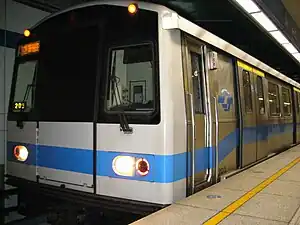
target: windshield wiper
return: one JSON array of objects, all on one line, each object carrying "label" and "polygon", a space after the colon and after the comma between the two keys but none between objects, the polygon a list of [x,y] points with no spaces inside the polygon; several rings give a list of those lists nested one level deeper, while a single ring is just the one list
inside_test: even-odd
[{"label": "windshield wiper", "polygon": [[[119,89],[117,80],[118,80],[115,73],[116,73],[116,52],[114,52],[113,59],[113,63],[112,70],[110,78],[111,84],[112,82],[112,86],[113,94],[112,92],[113,98],[115,97],[116,105],[117,107],[122,105],[120,104],[118,104],[118,99],[116,94],[116,90],[120,101],[121,103],[121,98],[120,91]],[[123,110],[120,106],[120,110],[122,111],[118,111],[118,113],[120,121],[120,131],[122,131],[125,133],[132,133],[133,131],[132,127],[129,126],[125,113],[124,108]],[[112,100],[114,101],[114,99]]]},{"label": "windshield wiper", "polygon": [[30,90],[31,89],[36,85],[30,84],[28,84],[26,90],[23,100],[23,102],[27,102],[29,96]]}]

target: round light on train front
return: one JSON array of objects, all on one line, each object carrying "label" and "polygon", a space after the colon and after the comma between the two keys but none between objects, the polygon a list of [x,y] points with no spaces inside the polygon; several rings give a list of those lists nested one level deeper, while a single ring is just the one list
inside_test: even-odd
[{"label": "round light on train front", "polygon": [[24,29],[24,35],[25,37],[29,37],[30,36],[30,32],[27,28],[25,31]]},{"label": "round light on train front", "polygon": [[115,157],[112,163],[112,167],[114,171],[117,175],[124,176],[134,176],[135,172],[135,158],[130,156],[118,156],[116,157]]},{"label": "round light on train front", "polygon": [[29,153],[26,147],[24,146],[19,146],[21,145],[17,146],[14,149],[14,155],[16,158],[18,160],[23,162],[27,160]]},{"label": "round light on train front", "polygon": [[150,168],[148,161],[145,159],[139,159],[138,161],[137,159],[136,165],[136,169],[138,173],[142,176],[146,176],[149,172]]},{"label": "round light on train front", "polygon": [[137,5],[138,4],[132,3],[128,6],[128,12],[131,14],[135,14],[136,13],[138,8]]}]

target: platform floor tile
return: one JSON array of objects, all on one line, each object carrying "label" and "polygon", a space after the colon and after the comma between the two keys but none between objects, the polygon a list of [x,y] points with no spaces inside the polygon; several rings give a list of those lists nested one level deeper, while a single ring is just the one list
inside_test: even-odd
[{"label": "platform floor tile", "polygon": [[300,184],[300,164],[296,165],[284,174],[277,179],[283,181],[298,182],[296,183]]},{"label": "platform floor tile", "polygon": [[228,205],[235,201],[246,193],[245,191],[235,190],[225,189],[220,185],[216,185],[218,186],[213,186],[207,189],[197,193],[185,199],[178,202],[177,204],[180,204],[189,206],[196,207],[213,210],[217,210],[219,211],[226,207]]},{"label": "platform floor tile", "polygon": [[290,221],[289,225],[299,225],[300,223],[300,206],[297,211],[294,215],[293,219]]},{"label": "platform floor tile", "polygon": [[[288,196],[298,198],[300,198],[300,182],[296,182],[280,180],[276,180],[268,186],[263,190],[259,193],[266,194],[270,194],[284,196]],[[300,170],[299,171],[300,173]]]},{"label": "platform floor tile", "polygon": [[300,204],[300,198],[296,198],[287,196],[274,195],[258,193],[255,197],[251,199],[234,212],[237,213],[235,214],[250,216],[277,221],[280,221],[288,223],[292,219],[298,208]]},{"label": "platform floor tile", "polygon": [[235,190],[248,191],[253,188],[265,180],[262,178],[255,177],[245,176],[236,175],[236,176],[228,178],[229,179],[223,180],[221,181],[220,185],[225,189]]},{"label": "platform floor tile", "polygon": [[242,173],[241,172],[241,176],[250,177],[254,177],[259,178],[266,179],[270,177],[276,172],[280,170],[282,168],[287,164],[293,160],[289,160],[285,165],[279,166],[278,167],[275,165],[267,165],[260,167],[254,167],[247,170]]},{"label": "platform floor tile", "polygon": [[278,221],[268,220],[260,218],[247,216],[237,215],[239,214],[233,214],[218,224],[221,225],[287,225],[289,224],[284,222]]},{"label": "platform floor tile", "polygon": [[146,225],[199,225],[203,223],[212,216],[218,212],[216,211],[205,209],[194,207],[193,207],[174,204],[173,205],[162,210],[156,213],[138,221],[138,222],[133,223],[130,225],[135,225],[135,223]]}]

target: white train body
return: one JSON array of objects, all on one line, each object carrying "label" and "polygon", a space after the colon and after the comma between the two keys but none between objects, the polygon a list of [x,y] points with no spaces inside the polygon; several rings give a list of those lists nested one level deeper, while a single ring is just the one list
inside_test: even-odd
[{"label": "white train body", "polygon": [[[160,204],[168,204],[184,197],[186,193],[186,182],[184,173],[178,176],[174,173],[179,165],[174,160],[177,154],[185,155],[185,115],[183,90],[180,35],[180,31],[169,31],[162,28],[162,19],[163,13],[168,11],[165,7],[144,3],[138,3],[139,9],[152,10],[158,12],[159,38],[159,74],[165,74],[159,77],[160,87],[160,96],[161,118],[159,124],[150,125],[136,124],[130,124],[133,130],[132,134],[124,134],[120,129],[120,124],[97,123],[97,173],[96,194],[106,196]],[[94,193],[93,176],[93,122],[39,122],[38,129],[36,122],[25,121],[23,130],[16,126],[16,121],[8,121],[8,151],[7,174],[16,177],[35,182],[39,175],[39,183],[56,186],[63,185],[67,188],[90,193]],[[127,155],[139,158],[146,158],[149,163],[150,168],[148,176],[140,176],[126,177],[117,175],[112,168],[113,159],[119,155]],[[19,162],[9,156],[15,145],[24,145],[29,147],[29,161]],[[108,4],[100,1],[86,4],[73,8],[87,7]],[[110,5],[119,5],[127,7],[130,2],[125,1],[121,2],[109,2]]]},{"label": "white train body", "polygon": [[[151,66],[142,72],[147,75],[147,70],[156,71],[153,80],[149,81],[140,72],[138,81],[132,78],[129,86],[138,92],[129,91],[130,100],[142,99],[144,105],[147,99],[146,95],[155,96],[149,99],[155,101],[158,95],[159,102],[154,103],[154,110],[158,119],[153,122],[133,122],[129,122],[132,132],[127,133],[120,130],[120,122],[123,118],[121,110],[109,123],[103,119],[99,122],[95,112],[104,106],[96,102],[103,99],[101,85],[97,87],[100,78],[96,79],[95,98],[95,111],[88,121],[57,121],[50,119],[51,115],[40,111],[51,111],[52,93],[58,102],[60,98],[55,95],[55,91],[59,92],[63,89],[58,83],[52,89],[48,89],[50,97],[35,100],[40,106],[39,111],[26,117],[18,117],[20,112],[10,112],[8,119],[7,173],[10,183],[22,187],[28,181],[28,186],[41,186],[46,194],[51,189],[52,195],[73,194],[71,201],[81,198],[105,200],[108,206],[112,202],[127,202],[144,206],[164,206],[184,198],[190,193],[190,188],[194,189],[197,182],[195,176],[198,172],[205,182],[210,184],[214,168],[211,154],[213,143],[213,103],[211,99],[215,96],[209,90],[209,81],[205,83],[203,90],[206,100],[203,105],[207,112],[197,123],[203,125],[196,129],[197,135],[202,134],[204,139],[196,143],[197,147],[206,149],[204,154],[198,158],[198,163],[189,163],[189,123],[184,76],[185,70],[183,44],[185,40],[182,33],[192,36],[247,62],[263,71],[298,87],[299,85],[262,63],[226,42],[179,16],[173,11],[163,6],[141,2],[137,2],[138,14],[131,17],[139,16],[140,11],[144,10],[157,13],[157,39],[149,46],[157,46]],[[62,15],[74,12],[74,21],[81,16],[75,14],[82,9],[121,6],[125,12],[131,1],[97,1],[80,5],[54,14],[43,20],[31,29],[33,36],[36,29],[38,34],[33,37],[33,41],[39,40],[39,32],[56,33],[55,29],[47,28],[47,23]],[[61,101],[62,110],[76,113],[84,108],[87,99],[83,98],[76,101],[70,100],[71,104],[66,101],[64,107]],[[18,154],[22,151],[21,147],[26,147],[28,151],[28,156],[25,161],[16,159],[13,151],[19,145]],[[146,159],[149,167],[144,174],[138,173],[136,166],[137,161]],[[123,164],[119,165],[126,175],[118,175],[114,169],[116,165],[114,159],[122,155]],[[76,97],[76,91],[80,92],[79,86],[69,86],[65,84],[65,95],[72,96],[67,92],[72,92]],[[118,76],[125,71],[131,71],[129,66],[123,70],[116,63],[113,72]],[[10,107],[25,103],[11,94]],[[229,165],[237,162],[224,155],[222,159]],[[153,116],[141,113],[144,121],[153,120]],[[37,80],[36,89],[37,97],[42,91]],[[121,62],[116,49],[115,60],[110,62]],[[59,113],[55,111],[52,118],[59,117]],[[101,49],[106,53],[115,51],[111,47],[108,51]],[[149,91],[148,82],[154,87]],[[126,114],[127,119],[136,115]],[[43,50],[43,41],[41,40],[41,55]],[[121,91],[127,89],[120,85]],[[89,42],[80,42],[88,46]],[[122,206],[115,204],[115,209]],[[139,70],[137,65],[133,71]],[[128,59],[133,56],[128,53]],[[126,58],[123,54],[123,64]],[[135,87],[134,82],[140,82]],[[110,36],[116,39],[121,37]],[[154,82],[158,85],[156,90]],[[109,28],[112,33],[114,28]]]}]

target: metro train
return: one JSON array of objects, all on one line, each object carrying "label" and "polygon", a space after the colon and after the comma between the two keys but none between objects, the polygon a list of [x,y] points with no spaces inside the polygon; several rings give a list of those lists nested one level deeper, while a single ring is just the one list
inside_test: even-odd
[{"label": "metro train", "polygon": [[25,32],[17,47],[9,103],[6,183],[20,188],[20,204],[26,214],[31,207],[36,209],[51,201],[63,204],[130,212],[145,215],[178,201],[219,181],[221,177],[233,174],[300,142],[300,84],[234,46],[179,15],[175,11],[154,3],[122,1],[96,1],[78,5],[50,15]]}]

